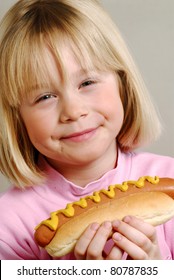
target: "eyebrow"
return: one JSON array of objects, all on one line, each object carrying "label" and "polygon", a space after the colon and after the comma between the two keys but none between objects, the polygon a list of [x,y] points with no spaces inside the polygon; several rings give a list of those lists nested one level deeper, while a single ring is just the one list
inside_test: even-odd
[{"label": "eyebrow", "polygon": [[91,70],[92,71],[85,69],[82,68],[78,70],[73,73],[73,75],[78,77],[81,76],[89,74],[91,72],[95,72]]},{"label": "eyebrow", "polygon": [[92,78],[92,77],[96,75],[98,71],[95,69],[79,69],[81,70],[77,70],[74,74],[75,74],[75,77],[79,78],[80,76],[80,78],[86,75]]},{"label": "eyebrow", "polygon": [[51,84],[47,83],[42,83],[38,84],[33,84],[30,88],[30,92],[33,91],[38,90],[44,88],[48,88],[49,85],[49,88]]}]

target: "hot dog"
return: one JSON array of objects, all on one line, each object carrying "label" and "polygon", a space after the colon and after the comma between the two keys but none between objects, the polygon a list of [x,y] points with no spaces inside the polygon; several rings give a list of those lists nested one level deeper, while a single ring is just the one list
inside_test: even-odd
[{"label": "hot dog", "polygon": [[50,218],[41,222],[36,228],[34,237],[39,246],[44,247],[51,256],[56,257],[60,257],[72,251],[78,239],[88,225],[94,222],[102,223],[107,220],[123,219],[124,216],[129,215],[134,215],[155,226],[166,222],[174,216],[174,179],[168,178],[164,178],[145,176],[140,178],[136,181],[128,181],[123,183],[109,186],[107,190],[103,189],[92,194],[92,195],[82,198],[78,201],[67,204],[66,208],[51,213]]}]

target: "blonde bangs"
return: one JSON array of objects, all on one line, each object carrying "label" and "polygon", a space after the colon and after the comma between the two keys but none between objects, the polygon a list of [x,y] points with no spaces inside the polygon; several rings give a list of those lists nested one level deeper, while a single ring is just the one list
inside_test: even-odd
[{"label": "blonde bangs", "polygon": [[[115,57],[111,50],[107,44],[99,29],[96,31],[97,27],[94,28],[94,25],[88,17],[83,14],[79,14],[75,7],[70,15],[67,9],[66,12],[66,16],[68,13],[68,21],[66,18],[64,13],[61,14],[61,8],[57,13],[54,6],[49,5],[49,11],[43,8],[42,17],[36,11],[32,18],[32,12],[30,17],[24,18],[13,28],[11,28],[11,33],[3,43],[4,48],[1,51],[1,63],[6,66],[1,68],[1,72],[2,82],[2,87],[4,91],[3,95],[5,102],[11,106],[17,108],[20,104],[22,99],[30,94],[31,91],[43,86],[50,87],[51,76],[45,58],[45,54],[46,48],[49,48],[55,59],[63,80],[66,80],[66,72],[64,68],[64,64],[62,52],[66,46],[68,41],[77,60],[83,69],[87,71],[95,69],[104,70],[119,70],[120,66],[116,67]],[[110,53],[110,55],[107,54],[106,47]]]}]

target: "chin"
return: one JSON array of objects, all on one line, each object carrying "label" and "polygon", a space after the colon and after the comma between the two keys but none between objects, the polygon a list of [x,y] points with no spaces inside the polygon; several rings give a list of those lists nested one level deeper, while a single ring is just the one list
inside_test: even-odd
[{"label": "chin", "polygon": [[80,156],[80,158],[75,157],[77,158],[76,159],[74,158],[75,159],[71,162],[76,162],[81,165],[87,165],[92,163],[96,161],[99,161],[101,159],[102,162],[104,157],[105,151],[100,152],[98,151],[99,152],[93,151],[89,151],[91,152],[84,153],[84,152],[79,154]]}]

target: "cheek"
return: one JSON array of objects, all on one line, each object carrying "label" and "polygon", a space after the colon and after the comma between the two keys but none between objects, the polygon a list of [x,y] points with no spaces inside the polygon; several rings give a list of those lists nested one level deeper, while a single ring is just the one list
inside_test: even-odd
[{"label": "cheek", "polygon": [[124,117],[124,111],[122,102],[119,96],[116,100],[115,105],[115,109],[113,108],[114,111],[116,116],[121,118],[119,119],[123,121]]},{"label": "cheek", "polygon": [[111,120],[111,119],[116,121],[119,122],[123,122],[124,115],[124,111],[123,107],[122,102],[121,100],[118,92],[113,92],[112,94],[108,95],[104,102],[104,108],[107,118]]},{"label": "cheek", "polygon": [[24,115],[23,117],[23,121],[27,131],[29,137],[32,143],[34,140],[34,142],[45,138],[49,136],[52,129],[52,123],[48,117],[39,117],[34,114],[30,113],[32,114]]}]

